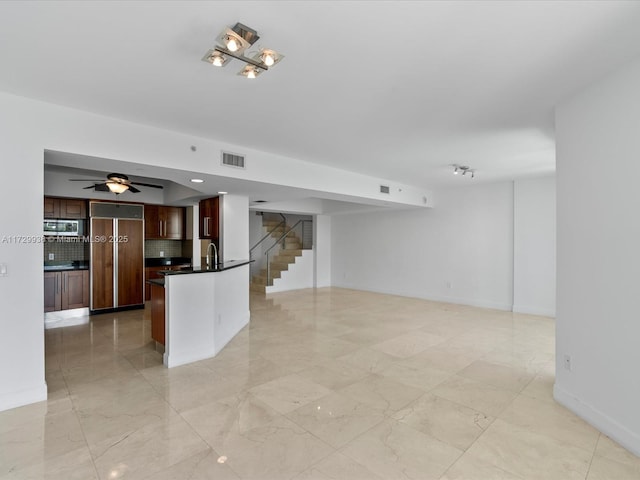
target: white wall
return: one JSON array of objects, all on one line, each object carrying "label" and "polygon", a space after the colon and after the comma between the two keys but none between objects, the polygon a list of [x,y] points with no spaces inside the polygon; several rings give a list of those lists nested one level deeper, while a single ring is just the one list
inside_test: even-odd
[{"label": "white wall", "polygon": [[249,206],[248,196],[230,195],[220,195],[221,227],[221,249],[223,261],[236,260],[245,260],[249,259]]},{"label": "white wall", "polygon": [[513,311],[538,315],[555,316],[556,287],[556,187],[555,176],[514,181],[514,294]]},{"label": "white wall", "polygon": [[[556,348],[557,352],[555,395],[557,399],[636,454],[640,455],[640,268],[640,190],[638,183],[640,176],[640,59],[626,68],[592,86],[558,107],[556,112],[557,166],[558,291]],[[571,356],[571,371],[564,368],[564,355]]]},{"label": "white wall", "polygon": [[29,115],[12,117],[2,104],[0,108],[0,155],[6,178],[18,178],[24,181],[6,181],[0,191],[0,264],[7,265],[7,276],[0,276],[0,303],[2,310],[0,317],[0,405],[0,411],[21,405],[46,399],[46,386],[44,378],[44,338],[42,244],[28,241],[41,235],[43,211],[42,195],[43,191],[43,149],[33,144],[29,128]]},{"label": "white wall", "polygon": [[477,185],[436,192],[438,201],[433,210],[386,212],[332,216],[331,275],[332,285],[508,310],[512,308],[513,244],[513,182],[504,182],[495,184]]},{"label": "white wall", "polygon": [[332,255],[332,217],[325,215],[316,215],[314,218],[314,261],[315,279],[314,286],[318,288],[323,287],[327,287],[332,285],[331,275]]},{"label": "white wall", "polygon": [[[193,172],[234,177],[312,190],[332,192],[339,196],[370,198],[422,206],[422,198],[432,194],[406,185],[390,198],[379,193],[380,179],[304,162],[216,141],[190,136],[58,106],[0,92],[0,156],[6,177],[24,179],[19,182],[6,182],[0,192],[0,240],[7,235],[41,236],[44,150],[49,150],[170,168],[177,166]],[[44,375],[43,292],[42,245],[31,243],[4,243],[0,241],[0,264],[7,264],[8,276],[0,278],[0,303],[3,307],[0,325],[0,410],[46,398]],[[217,160],[221,149],[246,153],[248,166],[246,170],[224,168]],[[192,151],[190,145],[197,145],[197,152]]]}]

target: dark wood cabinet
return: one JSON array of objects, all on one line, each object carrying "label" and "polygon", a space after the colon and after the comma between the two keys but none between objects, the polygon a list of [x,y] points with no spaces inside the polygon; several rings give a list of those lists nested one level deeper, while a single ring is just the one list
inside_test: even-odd
[{"label": "dark wood cabinet", "polygon": [[151,301],[151,284],[148,283],[148,280],[153,279],[158,279],[163,278],[163,275],[159,274],[158,271],[175,270],[182,270],[180,269],[191,267],[191,264],[182,264],[178,265],[166,266],[161,266],[145,267],[145,301]]},{"label": "dark wood cabinet", "polygon": [[44,311],[47,312],[79,308],[89,307],[89,272],[86,270],[73,270],[75,271],[53,272],[44,272]]},{"label": "dark wood cabinet", "polygon": [[176,207],[157,205],[145,205],[145,239],[161,239],[180,240],[185,238],[185,211],[184,207]]},{"label": "dark wood cabinet", "polygon": [[118,218],[114,219],[92,217],[91,222],[91,235],[93,239],[101,239],[92,243],[91,258],[92,286],[92,293],[91,310],[98,310],[140,305],[144,304],[144,229],[142,219]]},{"label": "dark wood cabinet", "polygon": [[151,301],[151,284],[147,283],[149,280],[163,278],[158,272],[162,270],[166,270],[171,267],[165,266],[157,266],[155,267],[145,267],[145,301]]},{"label": "dark wood cabinet", "polygon": [[91,309],[96,310],[114,307],[114,254],[113,243],[106,240],[113,239],[114,231],[113,220],[108,218],[91,218],[91,237],[94,239],[104,239],[104,241],[94,241],[91,250],[92,299]]},{"label": "dark wood cabinet", "polygon": [[60,206],[60,214],[62,219],[85,219],[87,216],[87,204],[86,200],[80,199],[61,199]]},{"label": "dark wood cabinet", "polygon": [[151,337],[157,342],[163,345],[165,344],[165,290],[163,286],[155,284],[151,284]]},{"label": "dark wood cabinet", "polygon": [[49,312],[61,310],[61,272],[44,272],[44,312]]},{"label": "dark wood cabinet", "polygon": [[206,239],[217,240],[219,237],[219,196],[202,200],[199,203],[199,239]]},{"label": "dark wood cabinet", "polygon": [[62,310],[80,308],[89,306],[89,276],[87,270],[79,270],[77,271],[72,271],[62,272],[62,294],[61,304]]},{"label": "dark wood cabinet", "polygon": [[60,214],[60,199],[56,198],[48,197],[44,197],[44,218],[59,218]]},{"label": "dark wood cabinet", "polygon": [[87,216],[87,201],[83,199],[48,197],[44,197],[44,218],[67,219],[85,219]]},{"label": "dark wood cabinet", "polygon": [[144,259],[143,255],[144,249],[144,239],[142,233],[143,226],[139,220],[131,219],[117,219],[119,240],[117,244],[118,265],[117,270],[117,283],[118,305],[119,307],[131,305],[140,305],[144,303]]}]

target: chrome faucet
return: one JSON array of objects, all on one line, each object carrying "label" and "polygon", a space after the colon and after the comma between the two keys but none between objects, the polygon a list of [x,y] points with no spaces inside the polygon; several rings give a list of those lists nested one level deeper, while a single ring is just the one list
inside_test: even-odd
[{"label": "chrome faucet", "polygon": [[207,268],[211,268],[212,267],[211,262],[210,250],[213,245],[214,253],[213,262],[213,267],[216,267],[218,264],[218,252],[215,243],[211,242],[208,246],[207,248],[206,259],[206,264]]}]

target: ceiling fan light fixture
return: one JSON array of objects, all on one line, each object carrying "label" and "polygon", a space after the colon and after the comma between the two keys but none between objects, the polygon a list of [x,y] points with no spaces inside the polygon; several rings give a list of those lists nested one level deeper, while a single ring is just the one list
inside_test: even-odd
[{"label": "ceiling fan light fixture", "polygon": [[69,179],[69,181],[90,182],[94,184],[88,187],[83,187],[84,189],[93,188],[98,192],[112,192],[118,194],[122,193],[128,190],[132,193],[138,193],[141,191],[135,186],[140,186],[159,189],[165,188],[161,185],[139,182],[130,180],[128,176],[120,173],[110,173],[106,175],[106,181],[85,179]]},{"label": "ceiling fan light fixture", "polygon": [[111,192],[116,194],[120,194],[124,192],[129,189],[129,186],[126,184],[113,181],[107,181],[106,184],[108,188]]}]

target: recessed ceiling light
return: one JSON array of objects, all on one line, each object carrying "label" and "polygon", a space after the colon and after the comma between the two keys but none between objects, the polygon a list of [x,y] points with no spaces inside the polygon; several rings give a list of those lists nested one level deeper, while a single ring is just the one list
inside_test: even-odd
[{"label": "recessed ceiling light", "polygon": [[204,183],[204,179],[194,178],[190,180],[193,183]]},{"label": "recessed ceiling light", "polygon": [[229,193],[225,191],[224,191],[219,191],[218,194],[223,195],[225,195]]}]

